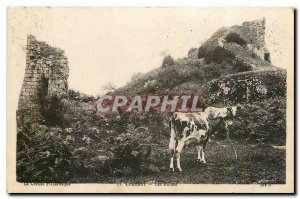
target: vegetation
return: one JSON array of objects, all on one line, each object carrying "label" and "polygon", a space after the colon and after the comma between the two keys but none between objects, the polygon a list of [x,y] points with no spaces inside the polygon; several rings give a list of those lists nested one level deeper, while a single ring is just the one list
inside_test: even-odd
[{"label": "vegetation", "polygon": [[228,33],[225,37],[226,38],[224,38],[227,43],[236,43],[242,46],[246,46],[247,44],[247,42],[242,38],[241,38],[239,34],[232,32]]},{"label": "vegetation", "polygon": [[198,59],[204,58],[206,55],[206,51],[203,46],[200,46],[199,50],[198,51]]},{"label": "vegetation", "polygon": [[220,64],[225,61],[225,62],[230,63],[234,60],[235,56],[234,54],[227,50],[219,46],[215,48],[212,51],[208,52],[207,53],[204,58],[205,62],[208,64],[212,62]]},{"label": "vegetation", "polygon": [[51,128],[45,125],[31,124],[23,124],[22,126],[18,126],[17,133],[17,181],[20,182],[30,183],[35,182],[44,182],[42,183],[53,182],[58,183],[63,182],[67,182],[71,180],[73,176],[73,158],[71,153],[72,146],[60,128]]},{"label": "vegetation", "polygon": [[56,96],[51,96],[53,97],[47,98],[45,99],[41,112],[45,122],[45,124],[47,124],[51,126],[62,125],[64,125],[65,122],[64,117],[64,106],[62,102],[61,98],[60,98]]},{"label": "vegetation", "polygon": [[[77,91],[70,89],[68,91],[68,95],[69,99],[82,102],[92,102],[94,98],[93,96],[88,96],[90,95],[83,94]],[[112,85],[106,85],[109,86],[114,86]]]},{"label": "vegetation", "polygon": [[[195,149],[184,149],[182,160],[184,173],[174,175],[167,172],[169,160],[168,144],[169,138],[169,120],[171,113],[128,113],[121,110],[117,113],[113,113],[102,115],[96,114],[92,97],[70,89],[66,98],[62,99],[55,96],[50,98],[43,98],[41,113],[45,120],[36,122],[31,118],[29,113],[24,113],[24,118],[18,119],[17,140],[17,174],[19,182],[103,182],[112,183],[124,179],[148,181],[156,180],[171,183],[285,183],[285,148],[275,148],[286,144],[286,72],[282,70],[254,71],[251,64],[239,58],[234,51],[230,51],[224,47],[216,46],[214,38],[220,38],[227,30],[223,29],[214,35],[212,39],[198,49],[192,49],[188,52],[189,57],[175,60],[169,55],[165,57],[161,67],[146,74],[134,74],[132,80],[125,87],[117,89],[111,83],[103,89],[113,90],[112,94],[135,95],[164,94],[191,94],[198,95],[206,100],[203,106],[224,107],[230,105],[240,104],[242,108],[238,116],[229,127],[231,141],[217,134],[208,145],[207,152],[208,165],[194,163],[197,155]],[[225,38],[226,42],[244,46],[248,43],[235,33],[228,33]],[[237,161],[233,155],[233,146],[236,150],[238,155]],[[250,54],[251,59],[260,59],[254,54]],[[47,92],[40,95],[46,96]]]},{"label": "vegetation", "polygon": [[252,71],[253,69],[253,67],[249,64],[244,62],[243,60],[235,59],[233,62],[233,70],[238,73],[239,72]]},{"label": "vegetation", "polygon": [[167,68],[166,67],[174,65],[174,59],[169,55],[168,55],[163,59],[162,66],[163,68]]}]

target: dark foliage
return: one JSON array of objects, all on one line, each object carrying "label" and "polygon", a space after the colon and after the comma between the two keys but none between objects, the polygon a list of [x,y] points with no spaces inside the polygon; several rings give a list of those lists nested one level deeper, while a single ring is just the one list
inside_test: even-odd
[{"label": "dark foliage", "polygon": [[124,133],[126,134],[121,134],[112,140],[114,146],[112,149],[113,157],[109,165],[113,175],[117,175],[138,174],[142,172],[142,166],[145,164],[151,153],[151,146],[144,146],[143,144],[146,140],[139,140],[139,138],[143,138],[139,135],[128,133]]},{"label": "dark foliage", "polygon": [[168,55],[163,59],[162,66],[163,68],[174,65],[174,59],[169,55]]},{"label": "dark foliage", "polygon": [[203,46],[200,46],[199,50],[198,51],[198,58],[200,59],[205,57],[206,56],[206,52]]},{"label": "dark foliage", "polygon": [[53,183],[68,182],[73,177],[72,166],[72,155],[69,150],[73,149],[63,136],[63,132],[57,128],[52,129],[46,126],[40,125],[34,124],[36,125],[24,125],[18,127],[17,138],[17,181],[26,183],[26,182],[30,183],[34,182]]},{"label": "dark foliage", "polygon": [[242,38],[241,38],[239,34],[232,32],[228,33],[225,37],[226,38],[224,38],[227,43],[236,43],[242,46],[246,46],[247,44],[247,42]]},{"label": "dark foliage", "polygon": [[221,75],[221,71],[220,67],[218,67],[215,65],[210,65],[206,66],[203,70],[203,74],[205,74],[205,79],[208,80],[209,80],[220,77]]},{"label": "dark foliage", "polygon": [[[231,64],[235,57],[235,55],[229,51],[219,46],[215,48],[211,51],[206,54],[204,58],[205,62],[208,64],[212,62],[220,64],[224,61]],[[199,51],[200,53],[200,50]]]},{"label": "dark foliage", "polygon": [[249,71],[253,70],[253,67],[249,64],[242,61],[240,61],[236,59],[233,61],[233,70],[236,72],[242,72]]},{"label": "dark foliage", "polygon": [[69,88],[68,93],[69,99],[82,102],[92,102],[94,98],[93,97],[93,96],[86,95],[74,90],[70,89]]},{"label": "dark foliage", "polygon": [[251,143],[275,143],[281,145],[285,145],[286,135],[286,129],[285,102],[282,98],[277,100],[270,100],[263,102],[258,102],[251,105],[244,105],[241,110],[240,114],[238,116],[234,121],[233,125],[230,127],[231,135],[234,138],[240,140],[246,140]]},{"label": "dark foliage", "polygon": [[45,99],[41,109],[41,113],[45,121],[45,123],[51,126],[60,125],[67,125],[65,124],[64,115],[64,111],[65,113],[63,102],[62,104],[62,99],[56,96],[52,96],[52,97]]}]

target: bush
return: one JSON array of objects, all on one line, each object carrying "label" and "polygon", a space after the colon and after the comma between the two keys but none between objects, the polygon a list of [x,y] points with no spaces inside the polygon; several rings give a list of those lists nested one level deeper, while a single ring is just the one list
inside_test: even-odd
[{"label": "bush", "polygon": [[198,51],[198,58],[200,59],[205,57],[206,56],[206,52],[203,46],[201,46]]},{"label": "bush", "polygon": [[141,79],[144,75],[143,73],[136,73],[132,75],[131,80],[132,81],[137,81]]},{"label": "bush", "polygon": [[242,60],[238,59],[234,59],[236,60],[233,60],[233,69],[235,72],[239,72],[252,71],[253,69],[253,68],[250,64],[246,63]]},{"label": "bush", "polygon": [[17,173],[17,181],[25,183],[36,183],[40,182],[45,183],[57,183],[70,182],[73,175],[72,164],[71,144],[64,139],[63,131],[59,128],[50,128],[46,126],[42,125],[35,124],[33,125],[26,125],[18,126],[17,135],[17,165],[16,169]]},{"label": "bush", "polygon": [[228,63],[232,63],[235,57],[235,55],[229,51],[219,46],[215,48],[211,51],[206,54],[204,58],[205,62],[208,64],[212,62],[220,64],[224,61],[226,61]]},{"label": "bush", "polygon": [[[79,92],[71,89],[69,89],[68,92],[69,99],[76,100],[74,101],[87,102],[92,102],[94,98],[93,96],[90,96]],[[112,85],[111,85],[112,87],[114,86]],[[108,86],[107,84],[106,86]]]},{"label": "bush", "polygon": [[164,59],[162,63],[162,66],[163,68],[174,65],[174,59],[169,55],[167,55]]},{"label": "bush", "polygon": [[227,43],[236,43],[242,46],[246,46],[247,44],[247,42],[242,38],[241,38],[239,34],[232,32],[228,33],[225,37],[226,38],[224,38]]},{"label": "bush", "polygon": [[44,101],[41,108],[41,113],[44,119],[45,123],[51,126],[60,125],[67,125],[65,124],[64,115],[64,111],[65,113],[63,102],[62,104],[62,99],[56,96],[53,96],[49,98],[44,100]]},{"label": "bush", "polygon": [[209,65],[205,67],[204,70],[203,74],[205,74],[205,76],[206,80],[210,80],[221,76],[220,67],[221,66],[217,67],[216,65]]},{"label": "bush", "polygon": [[155,92],[155,91],[157,87],[157,81],[155,80],[148,80],[148,81],[144,83],[143,87],[143,91],[148,92],[148,93]]},{"label": "bush", "polygon": [[130,133],[123,133],[125,134],[121,134],[112,141],[115,142],[115,146],[112,150],[112,151],[114,155],[112,160],[110,166],[112,169],[113,174],[120,175],[128,174],[128,172],[133,173],[137,173],[141,172],[141,167],[146,158],[149,157],[149,156],[151,152],[151,148],[148,147],[144,149],[137,139],[135,137],[137,136]]},{"label": "bush", "polygon": [[286,129],[285,98],[280,98],[275,100],[268,100],[264,102],[257,102],[251,105],[247,105],[243,106],[239,115],[234,121],[234,125],[232,127],[231,136],[237,139],[245,139],[249,142],[254,143],[272,143],[284,145],[286,138]]}]

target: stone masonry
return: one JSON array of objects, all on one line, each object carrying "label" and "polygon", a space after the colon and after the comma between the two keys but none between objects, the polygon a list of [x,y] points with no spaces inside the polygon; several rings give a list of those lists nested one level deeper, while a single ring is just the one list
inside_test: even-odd
[{"label": "stone masonry", "polygon": [[[241,58],[246,62],[251,65],[260,66],[270,65],[271,61],[270,54],[266,46],[265,38],[266,22],[264,18],[260,20],[248,21],[245,22],[241,25],[236,25],[229,27],[224,27],[215,32],[209,39],[200,46],[198,54],[198,58],[203,58],[207,52],[211,52],[215,49],[219,47],[228,50],[232,53]],[[247,46],[242,46],[236,43],[230,42],[226,42],[225,37],[230,33],[235,33],[239,35],[243,40],[247,42]],[[261,59],[257,59],[256,56],[259,58]]]},{"label": "stone masonry", "polygon": [[262,59],[270,62],[270,54],[267,48],[266,49],[265,34],[265,18],[261,19],[263,20],[256,20],[249,22],[247,21],[242,24],[242,26],[235,26],[231,27],[229,31],[235,32],[237,33],[244,39],[248,42],[248,47]]},{"label": "stone masonry", "polygon": [[67,80],[69,74],[68,61],[64,54],[63,50],[56,48],[50,46],[44,42],[40,42],[36,40],[34,36],[28,35],[27,39],[26,56],[26,65],[25,74],[23,82],[22,89],[19,97],[18,110],[27,110],[29,109],[38,111],[41,105],[41,100],[54,95],[60,97],[67,95],[68,88],[68,84]]}]

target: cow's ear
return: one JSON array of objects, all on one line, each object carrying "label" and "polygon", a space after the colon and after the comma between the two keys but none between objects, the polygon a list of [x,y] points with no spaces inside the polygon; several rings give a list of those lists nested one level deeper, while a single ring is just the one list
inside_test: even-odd
[{"label": "cow's ear", "polygon": [[237,105],[237,110],[241,110],[242,107],[239,105]]}]

